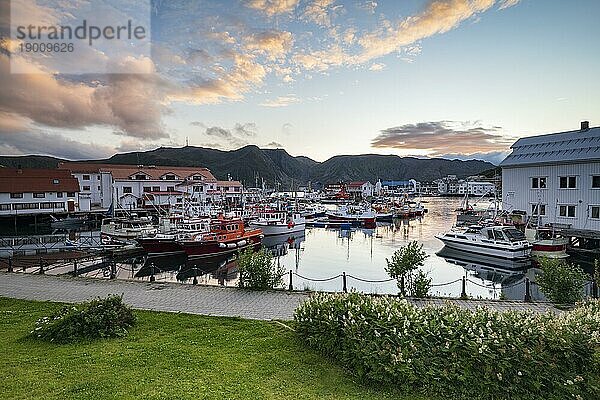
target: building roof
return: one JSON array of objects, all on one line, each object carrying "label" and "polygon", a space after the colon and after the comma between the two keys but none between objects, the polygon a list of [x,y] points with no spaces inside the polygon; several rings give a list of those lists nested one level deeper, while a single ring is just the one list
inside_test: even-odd
[{"label": "building roof", "polygon": [[365,184],[369,182],[366,181],[356,181],[354,182],[350,182],[348,185],[348,187],[361,187]]},{"label": "building roof", "polygon": [[241,187],[242,185],[243,184],[239,181],[217,181],[217,187]]},{"label": "building roof", "polygon": [[21,193],[44,192],[79,192],[79,185],[78,180],[71,175],[69,171],[53,169],[27,169],[5,168],[0,168],[0,193]]},{"label": "building roof", "polygon": [[217,181],[209,169],[202,167],[157,166],[131,165],[109,164],[100,164],[77,162],[61,162],[58,167],[60,169],[66,169],[76,173],[91,173],[110,172],[114,179],[124,180],[137,173],[141,172],[149,176],[151,180],[159,180],[164,174],[172,173],[180,177],[185,178],[195,175],[202,175],[204,180]]},{"label": "building roof", "polygon": [[517,166],[534,164],[587,162],[600,160],[600,127],[595,127],[585,130],[578,130],[521,138],[511,146],[512,153],[505,158],[500,164],[501,167]]},{"label": "building roof", "polygon": [[382,186],[406,186],[411,185],[411,182],[407,180],[401,180],[397,181],[391,180],[387,181],[387,180],[381,182]]}]

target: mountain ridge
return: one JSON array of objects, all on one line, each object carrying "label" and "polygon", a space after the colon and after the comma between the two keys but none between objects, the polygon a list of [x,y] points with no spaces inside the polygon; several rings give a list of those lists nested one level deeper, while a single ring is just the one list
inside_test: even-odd
[{"label": "mountain ridge", "polygon": [[[415,179],[419,181],[431,181],[450,174],[464,177],[477,174],[495,167],[491,163],[479,160],[452,160],[437,158],[402,157],[394,155],[366,154],[356,155],[336,155],[322,162],[317,161],[305,156],[292,156],[284,149],[262,149],[255,145],[249,145],[233,150],[221,150],[203,147],[189,146],[177,148],[163,146],[152,150],[122,153],[118,153],[105,159],[83,161],[114,164],[192,166],[208,167],[218,179],[238,179],[248,186],[260,185],[263,180],[270,184],[278,182],[285,186],[301,184],[309,181],[326,183],[330,182],[364,180],[400,180]],[[55,168],[59,162],[67,160],[49,156],[29,155],[27,156],[0,156],[0,165],[8,167],[39,168]]]}]

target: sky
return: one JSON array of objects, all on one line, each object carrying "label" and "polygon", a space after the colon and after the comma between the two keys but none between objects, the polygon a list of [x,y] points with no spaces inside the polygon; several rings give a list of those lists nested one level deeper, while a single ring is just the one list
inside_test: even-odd
[{"label": "sky", "polygon": [[[150,50],[146,52],[123,45],[88,47],[75,59],[42,56],[29,59],[18,52],[19,40],[10,36],[10,2],[0,0],[0,155],[43,154],[73,159],[103,158],[115,153],[186,144],[228,150],[251,144],[269,148],[282,147],[293,155],[305,155],[321,162],[334,155],[370,153],[501,161],[517,137],[578,129],[580,121],[589,120],[592,126],[600,125],[600,23],[600,2],[596,0],[290,0],[156,0],[150,2],[120,1],[130,9],[149,10]],[[96,3],[111,0],[27,0],[27,22],[65,24],[85,5],[108,22],[113,14],[96,11]],[[118,73],[88,73],[101,64],[118,68]]]}]

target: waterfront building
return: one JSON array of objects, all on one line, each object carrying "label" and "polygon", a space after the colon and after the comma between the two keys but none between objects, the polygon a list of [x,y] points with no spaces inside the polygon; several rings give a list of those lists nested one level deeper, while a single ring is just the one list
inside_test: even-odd
[{"label": "waterfront building", "polygon": [[106,209],[114,202],[116,207],[129,210],[134,209],[164,207],[169,207],[182,203],[184,197],[193,202],[205,203],[208,199],[215,200],[220,199],[220,193],[217,189],[217,181],[208,169],[197,167],[147,166],[100,164],[73,162],[59,163],[59,169],[69,170],[79,183],[81,193],[89,195],[93,208]]},{"label": "waterfront building", "polygon": [[413,179],[408,180],[387,180],[381,181],[381,193],[387,195],[402,194],[407,193],[411,194],[420,192],[420,183]]},{"label": "waterfront building", "polygon": [[371,182],[367,181],[356,181],[347,183],[347,191],[352,197],[364,199],[368,197],[372,197],[374,193],[374,186]]},{"label": "waterfront building", "polygon": [[209,194],[212,194],[214,198],[222,203],[231,204],[241,204],[243,195],[243,186],[240,181],[232,180],[225,181],[216,181],[216,190],[213,192],[209,192]]},{"label": "waterfront building", "polygon": [[459,195],[463,196],[466,194],[476,196],[493,195],[496,190],[495,184],[491,182],[466,180],[462,179],[458,179],[456,175],[448,175],[448,176],[437,181],[438,189],[438,193],[444,195]]},{"label": "waterfront building", "polygon": [[88,211],[90,206],[89,197],[84,196],[80,197],[78,181],[67,171],[52,169],[36,169],[0,168],[0,216],[53,214],[80,211]]},{"label": "waterfront building", "polygon": [[500,165],[502,169],[502,197],[504,210],[522,212],[529,216],[539,214],[543,224],[560,224],[575,229],[600,232],[600,127],[589,128],[589,122],[583,122],[578,130],[521,138],[511,146],[512,152]]}]

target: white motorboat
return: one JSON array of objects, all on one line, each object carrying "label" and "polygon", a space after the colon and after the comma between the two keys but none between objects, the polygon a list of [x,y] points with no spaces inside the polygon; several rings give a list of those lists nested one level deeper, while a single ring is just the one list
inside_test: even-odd
[{"label": "white motorboat", "polygon": [[442,234],[436,235],[447,247],[476,254],[480,254],[508,259],[522,259],[530,257],[532,246],[522,232],[513,227],[507,226],[492,226],[486,227],[476,226],[472,226],[467,228],[461,229],[456,228]]},{"label": "white motorboat", "polygon": [[261,229],[264,236],[279,235],[288,233],[303,232],[305,231],[305,218],[299,213],[288,213],[284,211],[274,210],[267,210],[260,213],[259,218],[249,223],[249,226],[254,229]]},{"label": "white motorboat", "polygon": [[358,224],[362,226],[369,227],[375,226],[376,215],[370,206],[366,207],[348,205],[339,207],[334,211],[329,211],[325,214],[331,222],[346,222]]},{"label": "white motorboat", "polygon": [[155,235],[158,230],[152,223],[151,217],[141,217],[133,216],[128,218],[105,218],[102,220],[101,231],[101,239],[103,243],[124,242],[128,242],[138,238]]}]

